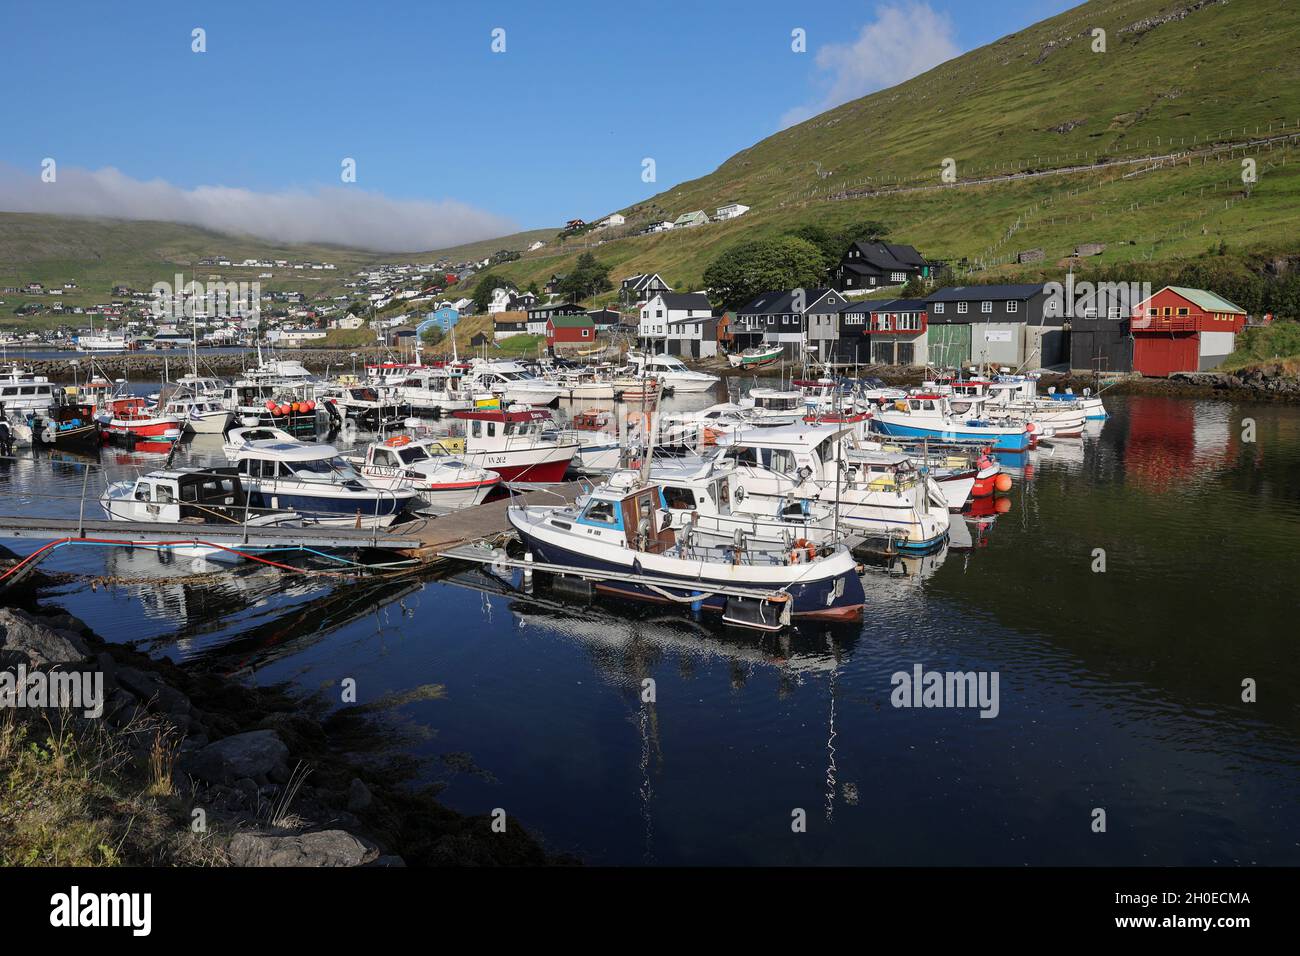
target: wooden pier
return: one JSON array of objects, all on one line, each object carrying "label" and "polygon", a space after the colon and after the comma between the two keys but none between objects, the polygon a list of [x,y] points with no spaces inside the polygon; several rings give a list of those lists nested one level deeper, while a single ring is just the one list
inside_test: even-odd
[{"label": "wooden pier", "polygon": [[458,547],[480,541],[496,543],[504,539],[511,530],[506,511],[508,507],[515,506],[572,504],[584,489],[579,482],[566,482],[516,494],[461,511],[453,512],[434,518],[419,518],[396,527],[391,531],[401,534],[405,540],[418,539],[418,545],[408,551],[410,555],[428,564],[450,560],[444,553]]},{"label": "wooden pier", "polygon": [[0,516],[0,538],[52,541],[64,538],[87,539],[126,546],[201,541],[237,550],[291,549],[296,547],[335,550],[380,549],[399,552],[426,565],[446,562],[445,551],[482,541],[495,545],[511,531],[505,510],[512,505],[570,505],[584,490],[578,481],[552,485],[540,486],[465,510],[432,517],[419,517],[387,528],[369,529],[315,525],[267,527],[237,524],[133,522],[98,519]]}]

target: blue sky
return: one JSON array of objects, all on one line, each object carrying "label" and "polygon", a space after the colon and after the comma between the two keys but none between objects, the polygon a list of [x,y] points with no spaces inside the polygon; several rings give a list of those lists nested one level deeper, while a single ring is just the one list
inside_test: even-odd
[{"label": "blue sky", "polygon": [[[929,0],[928,4],[757,0],[746,2],[396,2],[84,2],[3,0],[6,95],[0,99],[0,207],[183,218],[265,232],[276,228],[268,209],[309,222],[304,228],[340,242],[350,228],[364,241],[386,222],[403,241],[457,239],[510,226],[533,228],[598,216],[710,171],[730,155],[803,116],[905,78],[956,52],[967,51],[1074,5],[1062,0]],[[61,175],[58,190],[37,187],[40,161],[54,157]],[[340,184],[342,158],[356,159],[356,184]],[[657,183],[641,182],[642,158],[656,159]],[[791,52],[791,30],[806,30],[808,53]],[[206,30],[207,53],[191,52],[191,30]],[[491,31],[505,29],[505,53],[491,52]],[[121,175],[87,179],[78,175],[112,167]],[[435,217],[443,221],[426,237],[420,223]],[[226,191],[195,197],[198,187],[225,187]]]}]

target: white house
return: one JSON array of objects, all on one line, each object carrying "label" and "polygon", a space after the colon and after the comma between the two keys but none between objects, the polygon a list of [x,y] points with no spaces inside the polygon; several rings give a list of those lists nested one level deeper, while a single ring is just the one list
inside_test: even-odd
[{"label": "white house", "polygon": [[731,203],[718,207],[716,211],[716,220],[722,220],[734,219],[749,211],[750,207],[737,203]]},{"label": "white house", "polygon": [[491,299],[488,305],[487,313],[491,315],[507,311],[509,308],[511,300],[518,293],[513,288],[507,287],[501,287],[493,290]]},{"label": "white house", "polygon": [[626,220],[623,215],[615,213],[607,217],[599,223],[599,228],[607,228],[615,226],[620,226],[625,224]]},{"label": "white house", "polygon": [[670,220],[662,220],[653,223],[646,227],[643,232],[648,234],[664,232],[668,231],[674,228],[674,223]]},{"label": "white house", "polygon": [[[653,350],[701,356],[716,354],[716,336],[711,303],[704,292],[684,293],[668,292],[655,295],[642,306],[638,326],[638,336]],[[712,341],[703,344],[710,346],[707,352],[700,348],[682,351],[684,342],[700,342],[706,334]]]}]

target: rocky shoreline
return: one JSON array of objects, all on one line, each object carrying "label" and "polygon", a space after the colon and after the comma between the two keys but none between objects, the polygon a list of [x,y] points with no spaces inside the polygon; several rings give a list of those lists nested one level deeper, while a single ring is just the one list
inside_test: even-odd
[{"label": "rocky shoreline", "polygon": [[[490,816],[468,817],[445,808],[435,798],[435,788],[412,786],[413,767],[402,757],[403,766],[378,766],[373,755],[382,750],[389,730],[365,708],[328,709],[320,700],[299,698],[287,687],[256,687],[152,658],[129,645],[106,642],[75,617],[60,609],[0,607],[0,671],[31,675],[80,674],[102,683],[102,715],[88,716],[78,709],[15,707],[11,699],[0,704],[5,742],[13,738],[15,721],[27,721],[27,740],[37,740],[53,725],[74,742],[97,737],[96,750],[119,756],[110,785],[126,788],[108,803],[147,803],[146,814],[137,806],[129,819],[100,821],[115,838],[122,829],[117,863],[145,865],[328,866],[479,865],[542,865],[577,861],[550,855],[512,819],[497,833]],[[25,748],[0,746],[0,769],[12,776]],[[0,858],[13,863],[14,855],[0,834]],[[151,828],[134,823],[142,815],[156,822]],[[0,805],[0,819],[14,809]],[[54,790],[42,782],[33,790]],[[141,834],[156,830],[152,841]]]}]

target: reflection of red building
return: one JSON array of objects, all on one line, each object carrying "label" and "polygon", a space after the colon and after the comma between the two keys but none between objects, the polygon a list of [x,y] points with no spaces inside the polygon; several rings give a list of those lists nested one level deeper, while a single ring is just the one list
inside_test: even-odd
[{"label": "reflection of red building", "polygon": [[1212,414],[1200,403],[1184,399],[1133,395],[1127,401],[1128,432],[1125,447],[1125,470],[1128,481],[1147,491],[1164,493],[1213,472],[1236,457],[1238,446],[1235,431],[1224,409],[1220,418]]},{"label": "reflection of red building", "polygon": [[1197,289],[1167,286],[1134,307],[1130,320],[1130,330],[1134,341],[1133,368],[1145,376],[1166,377],[1175,372],[1203,371],[1218,366],[1235,348],[1235,336],[1245,325],[1246,313],[1241,308],[1213,293]]}]

